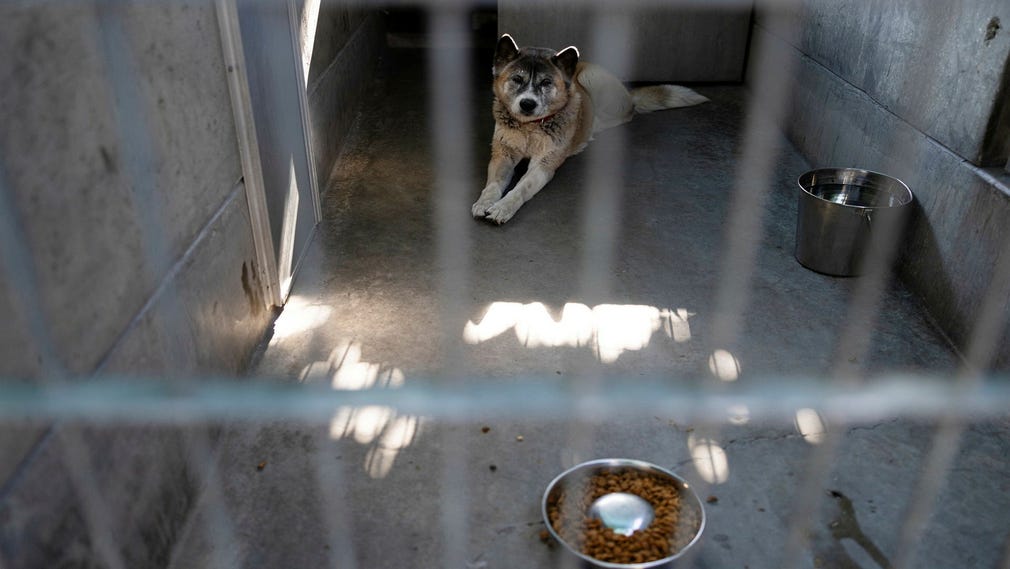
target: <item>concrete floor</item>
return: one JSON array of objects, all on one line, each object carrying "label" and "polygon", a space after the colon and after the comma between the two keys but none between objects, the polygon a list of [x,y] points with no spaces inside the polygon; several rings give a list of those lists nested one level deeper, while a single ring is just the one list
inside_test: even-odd
[{"label": "concrete floor", "polygon": [[[584,257],[582,220],[591,152],[569,160],[551,183],[503,227],[468,220],[470,260],[454,268],[438,264],[432,193],[436,166],[430,151],[423,51],[392,50],[384,85],[376,85],[325,197],[325,214],[285,308],[254,373],[259,376],[356,386],[374,380],[391,388],[460,371],[446,366],[446,353],[459,356],[467,385],[505,383],[524,377],[576,388],[585,377],[628,383],[659,377],[671,382],[718,381],[707,376],[713,321],[733,178],[739,162],[746,93],[739,87],[701,87],[711,104],[643,116],[598,138],[625,137],[628,145],[614,263],[606,292],[587,297],[579,277]],[[617,456],[646,460],[674,469],[718,500],[707,505],[708,529],[694,566],[709,568],[778,568],[808,459],[817,447],[789,422],[731,423],[718,416],[710,422],[720,427],[710,456],[726,459],[715,471],[696,461],[701,426],[658,414],[573,424],[508,409],[490,418],[443,421],[376,408],[343,409],[329,425],[291,421],[234,425],[223,435],[216,472],[223,493],[205,493],[174,556],[172,567],[548,568],[563,565],[561,550],[540,542],[539,498],[546,484],[563,469],[583,459]],[[796,208],[793,180],[809,166],[788,147],[776,161],[773,187],[763,208],[764,230],[739,340],[729,348],[740,368],[738,383],[778,377],[825,377],[834,362],[855,357],[835,352],[857,280],[826,277],[802,268],[792,257]],[[889,568],[896,551],[902,521],[935,430],[929,423],[893,418],[870,424],[826,426],[842,435],[832,470],[817,490],[818,504],[800,567]],[[1001,558],[1010,521],[1010,446],[1006,421],[969,427],[932,521],[919,543],[917,566],[994,567]],[[897,283],[885,292],[868,352],[854,363],[871,374],[892,371],[953,372],[960,362],[910,295]],[[537,314],[564,322],[564,304],[617,305],[618,321],[641,328],[636,340],[600,334],[593,347],[567,344],[564,337],[537,333]],[[480,61],[474,113],[472,197],[455,212],[464,217],[482,185],[491,126],[484,62]],[[494,303],[538,303],[516,317],[533,335],[480,323]],[[445,271],[461,267],[470,285],[446,311],[438,288]],[[463,341],[467,319],[483,334],[477,344]],[[606,309],[596,309],[597,324],[606,327]],[[460,322],[444,322],[448,313],[465,315]]]}]

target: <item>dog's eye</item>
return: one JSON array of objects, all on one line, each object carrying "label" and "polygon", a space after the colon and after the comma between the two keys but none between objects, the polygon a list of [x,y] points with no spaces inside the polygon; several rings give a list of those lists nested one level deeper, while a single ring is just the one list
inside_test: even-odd
[{"label": "dog's eye", "polygon": [[523,82],[523,77],[519,75],[515,75],[511,77],[511,81],[516,84],[520,86]]},{"label": "dog's eye", "polygon": [[540,87],[544,89],[545,89],[553,85],[553,81],[549,79],[544,80],[540,82]]}]

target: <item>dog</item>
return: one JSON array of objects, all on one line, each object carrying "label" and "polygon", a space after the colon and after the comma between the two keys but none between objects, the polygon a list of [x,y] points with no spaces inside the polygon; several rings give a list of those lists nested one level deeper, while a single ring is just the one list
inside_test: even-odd
[{"label": "dog", "polygon": [[[556,171],[567,158],[582,151],[595,133],[629,121],[635,113],[645,113],[663,109],[692,106],[708,101],[706,97],[684,87],[672,85],[654,85],[628,90],[617,78],[598,65],[579,61],[579,50],[572,45],[558,52],[544,48],[528,47],[520,48],[509,34],[503,34],[497,43],[492,67],[494,96],[493,109],[495,124],[486,185],[472,208],[473,216],[501,224],[510,220],[523,204],[539,192],[553,177]],[[515,167],[522,159],[529,159],[528,168],[513,190],[503,196],[513,176]]]}]

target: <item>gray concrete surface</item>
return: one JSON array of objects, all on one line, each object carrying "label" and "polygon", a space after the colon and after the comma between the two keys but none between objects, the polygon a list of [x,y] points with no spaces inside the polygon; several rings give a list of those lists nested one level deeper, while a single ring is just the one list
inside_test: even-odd
[{"label": "gray concrete surface", "polygon": [[791,141],[815,167],[855,167],[885,172],[906,182],[915,196],[915,212],[898,269],[903,279],[922,300],[948,336],[963,350],[968,351],[987,293],[999,300],[993,310],[1002,316],[992,366],[1005,370],[1010,364],[1010,282],[1006,281],[1010,265],[1004,253],[1010,243],[1010,175],[998,168],[979,169],[916,125],[916,115],[904,115],[855,85],[841,79],[838,73],[797,50],[759,24],[753,34],[758,45],[773,52],[777,61],[790,62],[796,73],[792,109],[785,126]]},{"label": "gray concrete surface", "polygon": [[311,136],[316,172],[320,192],[324,192],[334,163],[357,115],[361,100],[367,97],[366,89],[374,78],[375,65],[384,46],[382,19],[377,11],[330,4],[323,4],[321,11],[308,82],[308,96],[311,118]]},{"label": "gray concrete surface", "polygon": [[[52,424],[4,422],[0,442],[4,457],[4,482],[0,489],[0,561],[7,567],[110,566],[95,528],[105,527],[113,535],[112,546],[127,567],[161,567],[166,563],[177,535],[198,495],[199,481],[191,466],[192,434],[183,429],[130,424],[101,424],[83,429],[74,421]],[[254,275],[248,211],[242,186],[235,187],[225,208],[201,236],[165,286],[112,349],[100,373],[136,377],[172,377],[176,374],[213,373],[232,375],[243,369],[271,316],[257,295],[243,293],[242,275]],[[96,485],[89,502],[83,492],[93,481]],[[68,459],[68,444],[81,459]],[[244,283],[250,291],[258,290],[253,281]]]},{"label": "gray concrete surface", "polygon": [[[665,7],[660,3],[632,12],[621,12],[622,5],[613,13],[599,13],[590,5],[575,6],[567,3],[543,2],[533,4],[521,1],[502,0],[498,2],[498,33],[510,33],[521,46],[547,47],[558,50],[574,44],[589,61],[603,64],[626,55],[628,69],[613,69],[624,81],[734,82],[742,81],[747,62],[748,36],[753,4],[752,0],[736,0],[702,8],[697,5],[685,8]],[[611,48],[602,54],[594,43],[598,38],[593,35],[593,25],[597,20],[603,24],[603,33],[621,34],[621,16],[628,14],[629,37],[618,41],[625,52]]]},{"label": "gray concrete surface", "polygon": [[[822,377],[843,361],[871,375],[892,370],[952,374],[960,362],[909,291],[895,282],[884,294],[865,354],[836,351],[858,280],[831,278],[804,269],[792,257],[796,208],[793,180],[809,166],[788,144],[774,162],[773,183],[762,211],[763,230],[740,339],[734,346],[712,346],[712,330],[720,271],[733,178],[739,164],[746,93],[741,87],[703,87],[712,102],[695,108],[656,113],[597,136],[596,148],[626,137],[628,148],[621,179],[615,258],[606,292],[588,298],[579,279],[585,252],[584,211],[592,150],[568,161],[548,186],[503,227],[469,219],[470,198],[449,208],[464,220],[469,260],[441,264],[436,254],[433,151],[430,142],[424,51],[393,50],[384,81],[377,84],[336,168],[318,233],[254,373],[259,376],[326,387],[398,386],[426,379],[482,386],[532,377],[576,389],[595,378],[617,386],[659,376],[677,384],[719,387],[707,368],[713,349],[726,347],[736,358],[740,384],[778,377]],[[540,541],[539,498],[550,478],[581,459],[615,456],[643,459],[677,470],[709,496],[707,538],[694,566],[709,568],[778,568],[808,460],[817,449],[816,437],[799,433],[792,420],[747,423],[743,410],[732,424],[722,415],[693,425],[671,415],[629,416],[626,420],[569,422],[531,417],[514,407],[486,420],[438,421],[381,408],[337,409],[330,424],[288,421],[229,424],[207,486],[171,561],[173,569],[310,567],[541,568],[565,566],[561,551]],[[902,521],[931,444],[933,424],[888,417],[878,423],[825,425],[842,439],[829,476],[816,484],[816,516],[800,528],[809,539],[800,567],[885,568],[895,555]],[[1010,514],[1009,424],[1003,421],[970,425],[940,498],[935,517],[917,542],[920,567],[992,567],[1001,557]],[[670,309],[653,320],[629,309],[616,320],[637,334],[599,334],[583,346],[548,333],[565,320],[565,303]],[[486,59],[474,62],[474,110],[458,120],[472,120],[475,162],[467,170],[474,198],[482,185],[492,123]],[[508,322],[474,335],[495,303],[534,304],[517,329]],[[454,271],[467,281],[466,295],[445,300],[439,283]],[[444,315],[459,310],[463,320],[445,323]],[[710,446],[699,442],[703,432],[713,436]]]},{"label": "gray concrete surface", "polygon": [[60,423],[50,432],[23,466],[15,483],[5,486],[3,500],[0,504],[0,553],[5,567],[20,568],[45,567],[112,567],[118,561],[122,567],[164,567],[183,524],[199,496],[200,482],[196,470],[191,469],[192,438],[196,433],[206,441],[208,435],[198,427],[193,429],[118,424],[94,426]]},{"label": "gray concrete surface", "polygon": [[155,295],[140,317],[125,330],[121,339],[112,349],[99,373],[105,374],[159,377],[163,374],[211,374],[236,375],[245,370],[249,355],[261,339],[262,332],[273,316],[261,297],[254,267],[256,257],[252,240],[249,235],[250,221],[244,186],[240,184],[234,188],[221,209],[198,238],[159,294]]},{"label": "gray concrete surface", "polygon": [[[4,199],[4,248],[0,260],[0,307],[11,316],[0,331],[0,380],[52,381],[61,370],[83,382],[93,373],[165,376],[211,373],[234,375],[241,372],[272,316],[258,295],[251,230],[217,20],[212,2],[86,4],[15,2],[0,5],[0,146],[0,193]],[[199,483],[190,475],[182,433],[169,429],[96,428],[77,439],[78,425],[4,421],[0,428],[0,561],[4,567],[94,567],[114,565],[109,550],[128,567],[161,567],[195,497]],[[80,492],[93,477],[98,501]],[[93,530],[104,526],[114,538],[106,542]],[[68,448],[81,455],[84,461],[67,461]],[[19,249],[27,262],[21,263],[7,251]]]},{"label": "gray concrete surface", "polygon": [[[793,11],[787,18],[766,17],[763,10],[757,11],[759,25],[789,39],[795,48],[858,89],[909,124],[978,166],[1000,166],[1010,150],[1010,117],[1006,116],[1007,62],[1010,55],[1010,38],[1005,28],[1010,18],[1010,5],[1000,0],[925,2],[914,0],[891,1],[861,0],[832,1],[806,0],[793,3],[775,3],[776,11]],[[782,31],[784,25],[799,25],[798,35]]]},{"label": "gray concrete surface", "polygon": [[[213,5],[180,3],[124,5],[120,13],[124,46],[109,45],[109,53],[130,52],[125,58],[130,73],[118,84],[101,35],[112,26],[94,6],[5,4],[0,17],[5,58],[0,70],[4,90],[0,91],[0,141],[6,178],[33,252],[40,293],[48,320],[61,323],[51,331],[64,366],[73,373],[90,373],[161,282],[172,262],[181,257],[242,176]],[[143,245],[152,230],[143,219],[153,208],[161,226],[156,237],[163,240],[168,263],[149,263]],[[157,198],[153,204],[139,203],[137,188],[147,186]],[[144,133],[140,140],[129,135],[134,132]],[[117,84],[130,93],[116,92]]]}]

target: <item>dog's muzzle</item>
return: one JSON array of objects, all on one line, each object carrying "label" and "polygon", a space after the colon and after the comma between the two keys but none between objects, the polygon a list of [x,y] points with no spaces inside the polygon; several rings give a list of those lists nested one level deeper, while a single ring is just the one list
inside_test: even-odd
[{"label": "dog's muzzle", "polygon": [[537,107],[537,102],[532,99],[527,98],[520,100],[519,105],[523,113],[528,115],[533,113],[533,112]]}]

